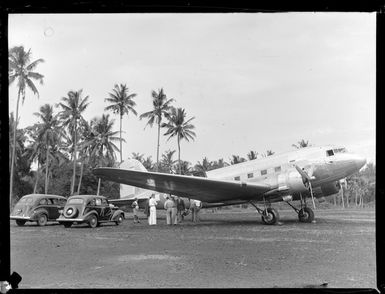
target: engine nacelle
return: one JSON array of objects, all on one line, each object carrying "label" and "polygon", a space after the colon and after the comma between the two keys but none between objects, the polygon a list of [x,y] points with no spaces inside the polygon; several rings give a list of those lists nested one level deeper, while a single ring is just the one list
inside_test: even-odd
[{"label": "engine nacelle", "polygon": [[278,178],[278,190],[283,193],[288,192],[288,194],[297,193],[307,192],[308,190],[304,183],[301,175],[296,171],[292,171],[287,173],[279,175]]},{"label": "engine nacelle", "polygon": [[331,183],[322,185],[319,187],[313,189],[313,192],[314,196],[318,198],[318,197],[329,196],[335,194],[339,192],[341,187],[340,183],[337,181]]}]

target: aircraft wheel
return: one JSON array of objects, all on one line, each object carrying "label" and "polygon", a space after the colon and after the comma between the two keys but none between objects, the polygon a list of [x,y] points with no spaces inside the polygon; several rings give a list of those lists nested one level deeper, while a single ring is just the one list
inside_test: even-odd
[{"label": "aircraft wheel", "polygon": [[45,214],[41,214],[38,218],[37,222],[38,226],[45,226],[47,222],[47,215]]},{"label": "aircraft wheel", "polygon": [[262,216],[262,220],[265,224],[272,225],[277,223],[279,219],[279,216],[278,211],[273,208],[270,208],[270,207],[266,209],[267,210],[263,212]]},{"label": "aircraft wheel", "polygon": [[312,209],[308,207],[305,207],[301,209],[298,214],[299,220],[300,222],[311,223],[314,219],[314,213]]},{"label": "aircraft wheel", "polygon": [[23,225],[27,222],[24,220],[16,220],[16,224],[19,226],[25,226]]}]

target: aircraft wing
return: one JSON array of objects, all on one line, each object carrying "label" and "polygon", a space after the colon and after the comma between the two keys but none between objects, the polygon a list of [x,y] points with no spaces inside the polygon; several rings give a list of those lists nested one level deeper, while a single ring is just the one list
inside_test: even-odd
[{"label": "aircraft wing", "polygon": [[103,179],[138,187],[159,192],[171,194],[183,197],[191,198],[211,203],[216,202],[234,200],[238,199],[243,200],[261,200],[263,193],[272,189],[269,184],[261,183],[255,183],[236,181],[212,179],[199,177],[187,176],[152,172],[132,170],[112,168],[104,167],[106,168],[97,168],[92,171],[95,175]]}]

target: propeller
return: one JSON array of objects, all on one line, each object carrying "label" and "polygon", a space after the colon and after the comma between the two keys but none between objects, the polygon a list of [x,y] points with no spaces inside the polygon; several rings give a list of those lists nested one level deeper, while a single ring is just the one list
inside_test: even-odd
[{"label": "propeller", "polygon": [[312,175],[314,170],[314,169],[312,165],[311,166],[309,170],[310,170],[311,174],[308,174],[303,167],[302,170],[298,165],[294,164],[294,166],[301,176],[304,184],[309,190],[312,199],[313,207],[315,210],[316,208],[314,198],[314,197],[311,184],[311,180],[313,180],[316,178]]}]

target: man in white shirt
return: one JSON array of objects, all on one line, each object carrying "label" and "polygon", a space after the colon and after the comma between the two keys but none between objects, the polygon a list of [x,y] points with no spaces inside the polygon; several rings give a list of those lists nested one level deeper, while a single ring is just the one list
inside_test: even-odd
[{"label": "man in white shirt", "polygon": [[149,225],[156,225],[156,209],[157,201],[155,199],[155,193],[151,194],[149,201],[150,213],[149,220],[148,218]]}]

